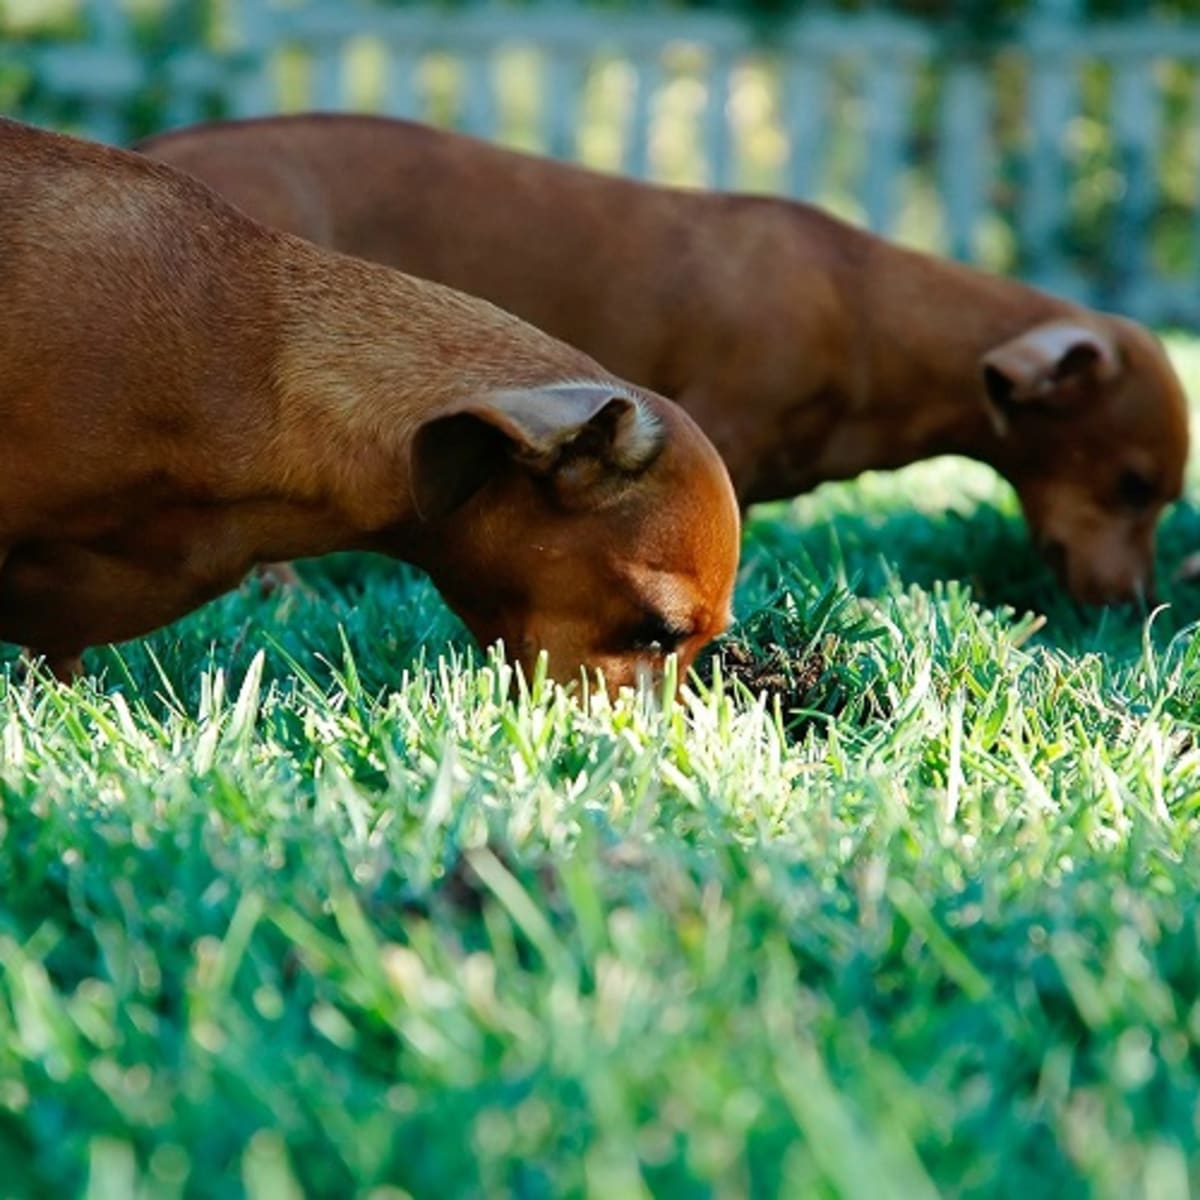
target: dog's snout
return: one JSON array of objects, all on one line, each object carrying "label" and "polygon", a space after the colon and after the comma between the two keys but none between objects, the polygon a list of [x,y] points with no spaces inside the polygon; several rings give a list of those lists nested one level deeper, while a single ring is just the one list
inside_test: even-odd
[{"label": "dog's snout", "polygon": [[1088,530],[1044,530],[1037,543],[1042,558],[1075,603],[1085,606],[1131,607],[1150,612],[1159,602],[1155,577],[1153,540],[1133,536],[1125,529],[1110,523]]},{"label": "dog's snout", "polygon": [[1078,582],[1072,581],[1070,589],[1076,600],[1084,604],[1127,608],[1142,613],[1147,613],[1158,605],[1158,594],[1153,575],[1129,572],[1115,577],[1095,577]]}]

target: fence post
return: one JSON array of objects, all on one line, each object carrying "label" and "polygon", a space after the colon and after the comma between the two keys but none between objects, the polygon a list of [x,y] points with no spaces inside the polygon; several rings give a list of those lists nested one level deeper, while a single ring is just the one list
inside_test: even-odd
[{"label": "fence post", "polygon": [[709,185],[718,189],[727,189],[732,186],[734,161],[731,133],[731,114],[729,106],[732,95],[733,64],[730,53],[719,47],[712,54],[708,63],[706,97],[706,119],[704,125],[704,149]]},{"label": "fence post", "polygon": [[1154,148],[1157,139],[1159,111],[1147,60],[1127,55],[1118,61],[1111,100],[1111,118],[1116,161],[1122,180],[1109,247],[1113,300],[1120,298],[1121,307],[1141,309],[1141,293],[1152,286],[1153,273],[1148,246],[1157,193]]},{"label": "fence post", "polygon": [[575,49],[563,47],[543,52],[541,65],[542,89],[541,138],[547,153],[556,158],[570,159],[575,157],[578,143],[578,123],[586,75],[585,64]]},{"label": "fence post", "polygon": [[876,233],[885,234],[891,232],[897,212],[898,183],[905,164],[905,142],[911,127],[911,108],[914,79],[914,59],[905,47],[883,49],[880,38],[881,50],[869,65],[864,98],[867,145],[867,163],[862,184],[862,200],[869,228]]},{"label": "fence post", "polygon": [[950,255],[962,261],[970,261],[974,256],[974,238],[978,221],[986,206],[985,180],[988,173],[987,122],[990,99],[981,68],[976,62],[956,58],[946,68],[941,114],[941,134],[938,156],[939,187],[945,208],[947,228],[947,249]]},{"label": "fence post", "polygon": [[494,84],[492,48],[482,40],[473,40],[469,47],[462,52],[460,58],[462,69],[460,88],[457,127],[463,131],[488,140],[494,137],[497,129],[496,93]]},{"label": "fence post", "polygon": [[385,83],[383,110],[387,115],[418,120],[424,108],[419,86],[420,60],[418,49],[410,46],[389,46],[385,64]]},{"label": "fence post", "polygon": [[255,0],[230,0],[232,25],[237,31],[237,43],[234,52],[234,68],[228,93],[229,115],[233,117],[249,117],[269,114],[275,110],[276,89],[270,75],[270,58],[286,41],[286,28],[273,11]]},{"label": "fence post", "polygon": [[787,193],[795,198],[810,200],[817,194],[827,159],[829,132],[831,126],[829,56],[823,56],[810,45],[816,32],[814,15],[803,16],[794,26],[783,50],[782,114],[789,143]]},{"label": "fence post", "polygon": [[626,169],[636,178],[646,178],[650,175],[655,107],[664,77],[660,48],[640,46],[629,55],[634,71],[634,96],[631,114],[627,129],[628,138],[625,160]]},{"label": "fence post", "polygon": [[338,111],[342,108],[346,93],[344,82],[345,43],[340,40],[327,41],[313,50],[309,60],[311,73],[309,84],[310,107],[321,111]]},{"label": "fence post", "polygon": [[[90,0],[86,5],[86,16],[93,33],[93,44],[88,48],[91,52],[85,63],[92,61],[101,69],[105,61],[115,61],[127,56],[133,61],[132,27],[117,5],[100,0]],[[90,96],[89,132],[100,140],[119,145],[124,139],[125,132],[121,109],[127,97],[118,93],[101,94],[98,88],[96,93]],[[141,64],[134,71],[142,76]],[[88,69],[81,63],[81,70]]]},{"label": "fence post", "polygon": [[1057,292],[1078,292],[1078,286],[1067,266],[1062,244],[1067,194],[1067,173],[1065,167],[1065,133],[1076,106],[1077,82],[1073,74],[1076,68],[1071,35],[1081,16],[1081,0],[1037,0],[1034,13],[1027,25],[1029,53],[1028,117],[1030,126],[1030,140],[1027,183],[1020,211],[1020,231],[1031,279]]}]

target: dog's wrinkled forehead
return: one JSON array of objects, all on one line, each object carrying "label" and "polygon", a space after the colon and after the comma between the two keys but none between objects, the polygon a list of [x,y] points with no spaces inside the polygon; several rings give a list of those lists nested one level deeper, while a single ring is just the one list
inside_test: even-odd
[{"label": "dog's wrinkled forehead", "polygon": [[1179,495],[1189,443],[1187,401],[1179,380],[1158,338],[1131,321],[1092,314],[1087,319],[1054,321],[1032,328],[986,353],[981,364],[991,420],[999,439],[1010,447],[1014,474],[1059,479],[1079,490],[1095,493],[1105,507],[1105,495],[1121,506],[1134,494],[1164,501]]}]

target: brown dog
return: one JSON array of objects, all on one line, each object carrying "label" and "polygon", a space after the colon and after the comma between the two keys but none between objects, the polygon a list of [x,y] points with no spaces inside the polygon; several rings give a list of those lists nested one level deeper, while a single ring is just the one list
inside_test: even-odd
[{"label": "brown dog", "polygon": [[677,400],[698,420],[723,455],[742,503],[788,496],[826,481],[951,451],[988,462],[1015,485],[1037,543],[1073,596],[1086,603],[1119,601],[1145,594],[1152,582],[1155,525],[1163,507],[1180,493],[1188,443],[1186,397],[1158,341],[1135,323],[1076,306],[1011,281],[891,245],[804,205],[784,200],[671,190],[606,176],[406,122],[358,116],[287,117],[203,126],[151,139],[141,149],[200,177],[256,218],[316,242],[481,295],[584,350],[618,373]]},{"label": "brown dog", "polygon": [[544,648],[556,678],[573,678],[582,666],[604,670],[609,685],[626,684],[676,650],[682,667],[727,623],[738,550],[738,511],[721,459],[691,420],[674,405],[629,387],[574,350],[488,304],[262,227],[183,174],[130,154],[0,120],[0,636],[43,652],[58,673],[69,671],[86,645],[132,637],[170,621],[233,585],[258,561],[358,548],[389,553],[422,566],[482,643],[501,638],[527,668]]}]

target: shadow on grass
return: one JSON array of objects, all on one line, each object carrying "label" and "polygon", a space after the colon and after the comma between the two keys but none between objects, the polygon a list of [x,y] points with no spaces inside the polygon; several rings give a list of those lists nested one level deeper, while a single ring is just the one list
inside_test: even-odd
[{"label": "shadow on grass", "polygon": [[[822,635],[830,632],[843,650],[855,641],[841,617],[829,622],[851,598],[878,599],[951,581],[962,584],[981,608],[1045,618],[1032,641],[1069,654],[1101,652],[1118,662],[1140,655],[1146,635],[1145,611],[1080,609],[1060,590],[1032,547],[1012,492],[983,468],[947,459],[823,488],[790,502],[758,506],[747,518],[736,606],[741,621],[699,665],[701,678],[709,678],[714,657],[723,656],[727,675],[780,694],[794,708],[804,700],[826,714],[840,713],[861,684]],[[197,701],[201,673],[218,667],[238,677],[259,649],[266,651],[265,679],[287,681],[302,673],[318,687],[332,686],[349,649],[361,689],[370,695],[397,686],[414,663],[450,651],[469,652],[472,641],[421,571],[371,554],[340,554],[298,564],[304,587],[267,593],[253,580],[174,625],[132,643],[90,650],[85,661],[109,689],[119,688],[191,709]],[[1200,546],[1200,505],[1189,498],[1172,507],[1161,525],[1159,541],[1159,598],[1166,607],[1153,621],[1150,637],[1159,646],[1200,618],[1200,584],[1174,581],[1177,566]],[[17,660],[16,647],[4,647],[0,668]]]},{"label": "shadow on grass", "polygon": [[[838,496],[819,506],[833,510],[815,520],[805,501],[759,507],[746,524],[741,595],[763,589],[785,563],[818,586],[835,580],[859,597],[878,597],[915,586],[928,591],[937,583],[956,581],[968,587],[974,601],[984,608],[1036,614],[1046,619],[1034,641],[1069,653],[1102,652],[1121,656],[1140,653],[1148,611],[1140,607],[1084,608],[1075,604],[1060,588],[1032,546],[1016,504],[982,502],[965,511],[922,512],[897,504],[868,511],[841,510]],[[1158,602],[1165,608],[1156,615],[1151,633],[1156,642],[1166,640],[1200,620],[1200,583],[1179,581],[1173,578],[1183,559],[1200,548],[1200,505],[1188,498],[1173,506],[1160,525],[1157,556]],[[852,492],[853,484],[836,486]]]}]

